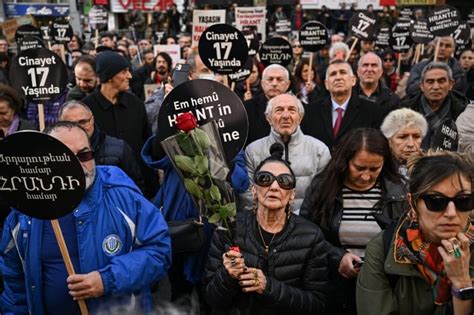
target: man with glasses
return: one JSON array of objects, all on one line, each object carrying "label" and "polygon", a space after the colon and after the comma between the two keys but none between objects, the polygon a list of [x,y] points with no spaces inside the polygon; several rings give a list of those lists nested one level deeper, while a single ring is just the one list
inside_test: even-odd
[{"label": "man with glasses", "polygon": [[263,93],[258,94],[253,98],[244,102],[248,117],[249,128],[246,145],[247,145],[258,139],[265,137],[270,133],[270,126],[265,115],[265,111],[268,101],[274,97],[286,92],[290,86],[290,80],[288,70],[280,65],[276,64],[272,64],[264,69],[261,82]]},{"label": "man with glasses", "polygon": [[58,219],[76,274],[68,276],[50,221],[34,219],[13,211],[7,219],[0,247],[2,254],[2,274],[4,278],[5,288],[3,295],[2,312],[14,314],[80,314],[76,300],[85,300],[90,313],[100,313],[105,310],[117,313],[129,313],[141,308],[140,313],[150,312],[152,304],[149,287],[164,276],[171,263],[171,246],[166,224],[160,211],[152,204],[144,198],[136,186],[119,168],[111,166],[96,166],[87,134],[79,125],[68,122],[60,122],[50,126],[45,132],[63,143],[78,157],[86,178],[86,191],[82,201],[72,213]]},{"label": "man with glasses", "polygon": [[140,168],[135,156],[129,145],[123,140],[107,135],[99,129],[95,123],[93,114],[87,105],[79,101],[71,101],[64,104],[60,110],[58,120],[76,123],[82,127],[86,132],[89,138],[96,163],[99,165],[114,165],[120,167],[135,183],[144,192],[144,182]]},{"label": "man with glasses", "polygon": [[375,106],[382,107],[384,111],[389,112],[400,107],[400,98],[380,82],[380,80],[383,74],[382,61],[379,56],[372,52],[368,52],[360,57],[358,64],[357,73],[359,83],[355,88],[359,98],[371,103]]}]

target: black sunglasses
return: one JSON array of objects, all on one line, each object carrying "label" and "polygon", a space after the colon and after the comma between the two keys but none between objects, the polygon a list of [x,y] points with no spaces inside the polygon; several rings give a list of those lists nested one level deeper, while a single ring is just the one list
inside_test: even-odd
[{"label": "black sunglasses", "polygon": [[296,182],[296,181],[293,175],[289,174],[281,174],[277,176],[276,176],[269,172],[265,171],[261,171],[257,173],[256,174],[254,178],[255,183],[259,186],[266,187],[268,187],[276,180],[278,184],[282,189],[289,190],[295,188]]},{"label": "black sunglasses", "polygon": [[393,59],[391,58],[385,58],[384,61],[387,62],[393,61]]},{"label": "black sunglasses", "polygon": [[87,162],[93,159],[94,158],[94,154],[93,151],[84,151],[76,154],[76,156],[79,160],[79,161],[83,162]]},{"label": "black sunglasses", "polygon": [[435,212],[439,212],[444,211],[447,207],[450,201],[452,201],[458,211],[463,212],[470,212],[473,208],[473,194],[466,194],[458,195],[454,197],[449,197],[439,194],[425,194],[418,197],[423,200],[428,210]]}]

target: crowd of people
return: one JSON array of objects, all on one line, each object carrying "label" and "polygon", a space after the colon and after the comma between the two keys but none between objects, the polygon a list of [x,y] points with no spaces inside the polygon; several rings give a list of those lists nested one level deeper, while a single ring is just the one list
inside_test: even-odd
[{"label": "crowd of people", "polygon": [[[83,300],[92,314],[146,313],[315,314],[472,314],[474,307],[473,229],[472,225],[474,164],[474,52],[471,46],[459,52],[452,36],[435,37],[419,58],[412,50],[400,54],[366,39],[351,48],[353,41],[346,24],[356,8],[308,13],[299,4],[291,11],[276,7],[268,17],[268,32],[273,32],[276,21],[289,19],[295,31],[307,20],[319,20],[330,30],[330,43],[315,54],[306,54],[297,38],[289,37],[294,57],[288,66],[273,64],[264,67],[257,56],[253,57],[250,77],[232,87],[246,109],[249,127],[246,143],[231,162],[228,180],[237,198],[237,214],[228,231],[217,229],[202,215],[158,139],[158,114],[165,98],[173,90],[173,60],[167,52],[153,52],[154,32],[165,31],[161,45],[179,44],[182,59],[189,67],[188,80],[203,79],[226,82],[222,75],[214,73],[204,63],[192,41],[182,14],[175,5],[162,18],[158,12],[148,30],[140,16],[131,16],[137,32],[136,40],[108,31],[101,33],[98,47],[84,43],[78,34],[67,44],[65,60],[69,70],[69,84],[58,98],[44,103],[46,134],[60,140],[78,157],[86,177],[86,193],[77,209],[59,220],[77,274],[69,277],[49,222],[30,218],[13,207],[5,193],[0,195],[1,221],[0,264],[3,283],[1,305],[2,314],[80,314],[78,300]],[[22,130],[40,130],[40,119],[37,104],[25,101],[10,83],[8,70],[12,60],[6,39],[0,39],[0,139]],[[200,222],[204,238],[190,250],[173,252],[172,224],[188,220]],[[457,124],[458,145],[454,152],[432,150],[440,126],[449,119]],[[386,7],[378,13],[368,8],[381,24],[393,25],[397,16]],[[234,4],[227,11],[228,24],[235,22]],[[144,87],[154,83],[154,89],[148,94]],[[425,14],[416,9],[413,20]],[[50,47],[59,53],[58,44]]]}]

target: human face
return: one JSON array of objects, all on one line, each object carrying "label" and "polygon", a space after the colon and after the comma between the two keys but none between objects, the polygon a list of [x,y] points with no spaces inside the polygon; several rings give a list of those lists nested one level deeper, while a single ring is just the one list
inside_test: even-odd
[{"label": "human face", "polygon": [[0,127],[8,128],[11,124],[15,115],[15,111],[9,106],[9,102],[8,102],[4,100],[0,100]]},{"label": "human face", "polygon": [[138,51],[138,47],[135,45],[131,45],[128,49],[129,53],[131,57],[135,57],[137,55]]},{"label": "human face", "polygon": [[299,41],[294,41],[292,44],[292,49],[293,55],[299,56],[303,53],[303,49]]},{"label": "human face", "polygon": [[100,42],[102,46],[111,47],[109,48],[114,48],[115,45],[114,42],[111,38],[107,37],[102,37],[104,38],[101,38]]},{"label": "human face", "polygon": [[[295,193],[294,189],[289,190],[283,189],[280,187],[276,180],[268,187],[263,187],[255,185],[253,186],[252,191],[253,195],[257,198],[258,206],[258,210],[280,211],[284,211],[289,202],[294,199]],[[276,162],[268,162],[263,165],[259,171],[266,171],[271,173],[275,176],[282,174],[291,174],[291,173],[287,166],[282,163]]]},{"label": "human face", "polygon": [[364,53],[364,54],[374,50],[375,42],[371,41],[363,41],[365,40],[361,41],[361,52]]},{"label": "human face", "polygon": [[214,78],[214,74],[202,61],[202,60],[199,55],[195,55],[195,67],[194,71],[190,73],[190,78],[194,80],[194,79],[198,79],[202,76],[207,78],[212,79]]},{"label": "human face", "polygon": [[[75,127],[70,129],[66,128],[59,128],[53,131],[50,135],[60,141],[68,147],[75,155],[79,153],[91,151],[92,150],[90,146],[89,141],[86,134],[79,128]],[[79,161],[83,169],[85,175],[86,185],[86,190],[90,187],[94,181],[95,177],[95,162],[93,158],[92,160],[85,162]]]},{"label": "human face", "polygon": [[71,53],[71,56],[73,64],[75,64],[82,55],[82,52],[78,51],[75,51]]},{"label": "human face", "polygon": [[473,67],[474,63],[474,54],[471,50],[467,50],[463,52],[460,57],[460,64],[462,68],[466,71],[468,71]]},{"label": "human face", "polygon": [[395,60],[394,61],[394,57],[391,55],[386,55],[383,59],[383,68],[388,71],[391,71],[393,69]]},{"label": "human face", "polygon": [[145,53],[144,60],[144,64],[147,65],[151,65],[153,63],[154,57],[153,53],[147,53],[146,55]]},{"label": "human face", "polygon": [[4,53],[8,52],[8,43],[5,39],[1,39],[3,40],[0,40],[0,52]]},{"label": "human face", "polygon": [[373,85],[377,83],[382,75],[383,71],[381,65],[380,59],[375,54],[369,53],[361,57],[360,65],[357,70],[357,74],[361,83],[364,84],[369,84]]},{"label": "human face", "polygon": [[84,63],[79,63],[74,69],[75,76],[76,80],[76,83],[81,91],[85,93],[90,93],[94,90],[97,85],[98,79],[97,81],[97,76],[96,74],[89,65]]},{"label": "human face", "polygon": [[166,39],[166,43],[167,45],[171,45],[176,44],[176,40],[174,38],[170,37]]},{"label": "human face", "polygon": [[141,50],[150,49],[151,47],[151,45],[149,41],[147,40],[141,40],[138,45],[139,45],[140,49]]},{"label": "human face", "polygon": [[422,134],[419,128],[415,127],[409,127],[407,126],[402,128],[389,139],[390,147],[395,158],[399,161],[404,162],[410,157],[414,155],[419,152],[422,140]]},{"label": "human face", "polygon": [[353,86],[355,85],[356,81],[355,76],[350,72],[352,72],[349,65],[344,63],[345,64],[333,64],[328,66],[327,73],[325,82],[325,86],[332,96],[339,95],[349,95]]},{"label": "human face", "polygon": [[268,99],[270,99],[287,91],[290,83],[286,78],[284,73],[282,69],[269,69],[265,74],[265,78],[264,76],[261,83],[264,93]]},{"label": "human face", "polygon": [[341,42],[343,41],[343,37],[338,34],[333,34],[331,37],[331,44],[338,43],[336,42]]},{"label": "human face", "polygon": [[440,40],[438,55],[438,60],[440,61],[447,62],[454,52],[455,48],[454,40],[452,37],[448,36],[446,37],[441,37]]},{"label": "human face", "polygon": [[156,63],[156,70],[160,75],[164,75],[165,74],[169,71],[167,62],[166,61],[163,57],[159,56],[157,56]]},{"label": "human face", "polygon": [[259,75],[259,73],[258,69],[256,65],[253,65],[251,74],[250,74],[249,78],[250,84],[251,84],[255,83],[258,79]]},{"label": "human face", "polygon": [[423,80],[420,84],[420,87],[428,101],[432,103],[442,103],[445,99],[453,86],[454,82],[449,80],[448,74],[445,70],[441,69],[433,69],[426,72]]},{"label": "human face", "polygon": [[179,38],[178,42],[181,48],[184,47],[190,47],[191,45],[191,37],[189,36],[181,36],[183,37]]},{"label": "human face", "polygon": [[302,79],[306,82],[308,79],[309,76],[311,81],[312,80],[314,79],[314,71],[310,70],[310,68],[308,64],[305,64],[303,67],[301,74]]},{"label": "human face", "polygon": [[[436,212],[431,211],[426,207],[425,202],[421,199],[416,199],[415,202],[419,225],[424,237],[429,241],[438,244],[444,239],[448,240],[464,230],[469,219],[470,212],[461,212],[457,210],[453,202],[449,202],[448,205],[444,211]],[[449,197],[453,197],[471,193],[471,181],[467,176],[455,174],[446,178],[433,186],[425,193],[430,194],[440,194]],[[410,194],[408,198],[413,198]]]},{"label": "human face", "polygon": [[300,124],[303,117],[299,112],[296,99],[294,96],[285,94],[277,96],[273,99],[271,111],[269,117],[267,117],[268,122],[277,133],[282,136],[289,136],[293,134],[297,129]]},{"label": "human face", "polygon": [[109,81],[115,89],[119,92],[123,92],[128,90],[129,88],[129,83],[132,77],[132,76],[128,68],[124,69],[118,73]]},{"label": "human face", "polygon": [[364,191],[370,189],[376,184],[378,177],[382,170],[384,164],[384,160],[383,156],[362,150],[356,153],[353,158],[349,161],[348,166],[346,177],[344,183],[349,188],[360,191]]},{"label": "human face", "polygon": [[72,108],[63,112],[60,118],[61,121],[66,121],[78,123],[82,128],[84,128],[89,138],[92,137],[94,130],[94,119],[93,115],[84,109],[80,107],[75,107],[77,108]]},{"label": "human face", "polygon": [[81,48],[79,47],[79,43],[76,37],[77,36],[73,36],[71,40],[67,45],[68,45],[69,50],[73,50]]}]

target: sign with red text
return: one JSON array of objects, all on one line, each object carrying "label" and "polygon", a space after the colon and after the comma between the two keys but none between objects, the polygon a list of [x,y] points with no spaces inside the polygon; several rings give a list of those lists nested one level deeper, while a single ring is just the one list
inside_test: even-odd
[{"label": "sign with red text", "polygon": [[265,31],[266,26],[265,21],[266,13],[266,9],[263,5],[258,7],[235,7],[236,29],[243,30],[245,26],[255,27],[259,38],[262,43],[266,40],[266,29]]},{"label": "sign with red text", "polygon": [[226,10],[193,10],[192,36],[192,47],[198,47],[200,38],[203,32],[210,26],[217,24],[221,24],[225,23],[226,15]]},{"label": "sign with red text", "polygon": [[165,11],[173,2],[173,0],[110,0],[110,4],[111,12],[116,13],[125,13],[130,10],[137,11],[152,11],[156,8],[160,8],[161,11]]}]

